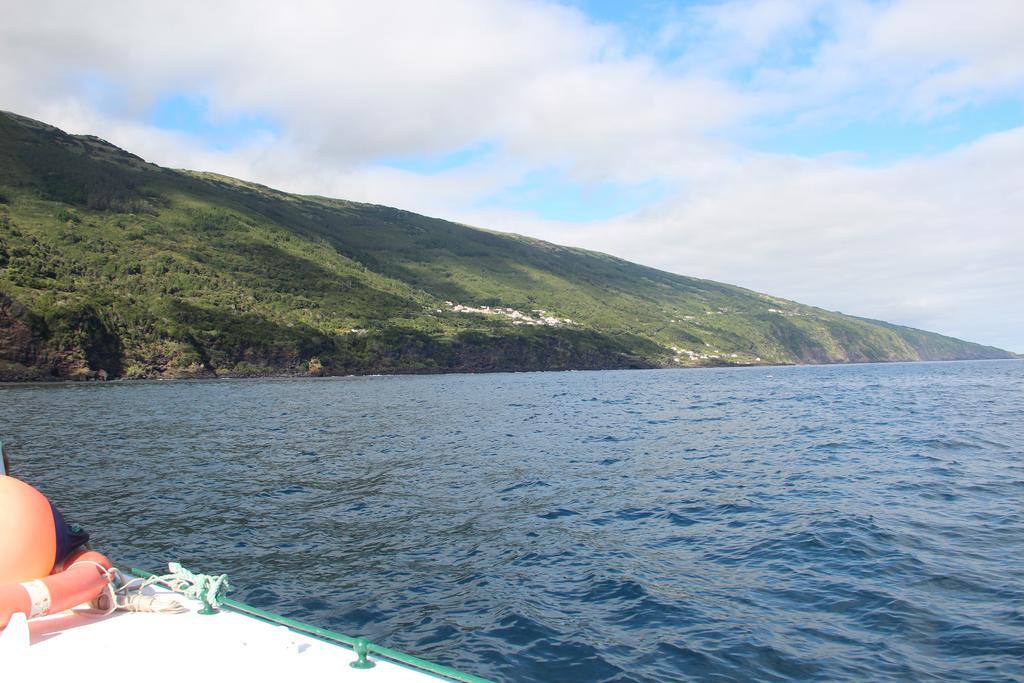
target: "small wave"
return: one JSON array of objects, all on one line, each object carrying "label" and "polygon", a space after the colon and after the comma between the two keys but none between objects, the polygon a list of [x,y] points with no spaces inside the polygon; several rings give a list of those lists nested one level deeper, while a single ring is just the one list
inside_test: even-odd
[{"label": "small wave", "polygon": [[653,516],[658,513],[652,510],[637,508],[626,508],[615,513],[615,517],[619,519],[630,521],[645,519]]},{"label": "small wave", "polygon": [[498,491],[498,493],[503,494],[522,489],[550,487],[550,484],[544,481],[538,480],[531,480],[529,481],[525,481],[514,484]]},{"label": "small wave", "polygon": [[575,516],[579,515],[580,513],[574,510],[560,508],[558,509],[538,516],[543,519],[556,519],[564,517]]}]

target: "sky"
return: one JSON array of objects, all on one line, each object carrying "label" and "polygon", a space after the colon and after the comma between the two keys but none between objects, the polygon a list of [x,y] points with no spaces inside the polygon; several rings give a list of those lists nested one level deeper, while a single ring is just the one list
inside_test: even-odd
[{"label": "sky", "polygon": [[474,225],[601,251],[668,271],[721,281],[845,313],[896,322],[1024,353],[1024,3],[1019,0],[726,0],[722,2],[650,0],[413,0],[257,2],[41,2],[8,5],[0,30],[0,107],[51,123],[69,132],[95,134],[160,165],[220,172],[286,190],[384,204]]}]

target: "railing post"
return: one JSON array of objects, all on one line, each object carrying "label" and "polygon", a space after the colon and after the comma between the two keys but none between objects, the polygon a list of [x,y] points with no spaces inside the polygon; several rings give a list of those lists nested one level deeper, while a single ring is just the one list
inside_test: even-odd
[{"label": "railing post", "polygon": [[349,663],[351,667],[357,669],[369,669],[374,667],[375,663],[371,661],[367,658],[369,644],[366,638],[360,638],[354,640],[353,647],[357,656],[357,660]]}]

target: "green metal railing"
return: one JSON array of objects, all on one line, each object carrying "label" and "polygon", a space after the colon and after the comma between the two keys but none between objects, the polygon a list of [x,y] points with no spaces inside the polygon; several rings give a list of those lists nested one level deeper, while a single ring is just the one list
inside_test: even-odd
[{"label": "green metal railing", "polygon": [[[430,674],[443,679],[463,683],[494,683],[487,679],[466,673],[370,642],[364,638],[356,638],[337,632],[278,615],[256,607],[225,597],[202,595],[201,599],[204,604],[201,613],[210,614],[217,612],[212,603],[217,602],[221,607],[277,625],[282,625],[293,631],[311,636],[327,642],[344,645],[352,649],[358,658],[349,665],[357,669],[369,669],[375,665],[368,659],[368,655],[375,655],[410,669]],[[132,568],[129,573],[140,578],[150,578],[156,575],[143,570]]]}]

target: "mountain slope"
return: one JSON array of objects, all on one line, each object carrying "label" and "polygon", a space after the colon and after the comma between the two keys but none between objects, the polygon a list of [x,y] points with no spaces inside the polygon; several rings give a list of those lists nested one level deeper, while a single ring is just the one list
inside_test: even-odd
[{"label": "mountain slope", "polygon": [[73,136],[18,115],[0,113],[0,378],[141,377],[306,373],[421,372],[966,359],[1013,357],[1008,352],[926,332],[838,314],[724,284],[670,274],[604,255],[513,235],[490,232],[385,207],[285,193],[217,175],[160,168],[93,136]]}]

